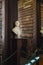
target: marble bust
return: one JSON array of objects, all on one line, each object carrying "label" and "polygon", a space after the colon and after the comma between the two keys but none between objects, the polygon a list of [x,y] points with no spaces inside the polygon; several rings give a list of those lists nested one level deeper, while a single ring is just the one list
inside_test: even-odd
[{"label": "marble bust", "polygon": [[21,30],[19,21],[16,21],[15,23],[15,27],[11,30],[17,35],[17,38],[21,38],[22,30]]}]

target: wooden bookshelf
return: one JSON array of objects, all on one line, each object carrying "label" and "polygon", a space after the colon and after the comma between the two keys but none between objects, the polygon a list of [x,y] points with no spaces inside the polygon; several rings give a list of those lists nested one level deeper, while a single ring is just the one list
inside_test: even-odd
[{"label": "wooden bookshelf", "polygon": [[[36,23],[37,25],[36,16],[36,0],[19,0],[18,3],[18,20],[20,23],[20,27],[22,30],[21,38],[17,40],[19,40],[18,43],[18,47],[19,45],[18,49],[20,47],[20,48],[19,52],[20,50],[19,54],[20,54],[24,51],[26,53],[25,55],[23,52],[24,56],[27,54],[27,57],[28,59],[30,55],[31,57],[31,53],[32,55],[34,50],[35,52],[36,46],[36,42],[37,34],[36,30],[37,32],[37,27]],[[20,55],[20,59],[21,57],[23,55]],[[21,46],[19,46],[20,44]],[[26,48],[26,52],[25,50]],[[21,49],[22,49],[22,50],[21,51]],[[23,61],[22,60],[22,62],[23,62]]]},{"label": "wooden bookshelf", "polygon": [[[20,0],[18,1],[18,19],[20,21],[21,25],[20,26],[22,28],[22,31],[23,33],[22,33],[21,37],[23,38],[24,37],[25,38],[25,36],[28,38],[30,37],[34,37],[34,35],[36,35],[36,33],[33,32],[36,31],[36,0],[30,0],[29,1],[28,0],[26,1],[26,0]],[[33,36],[30,36],[33,35]],[[33,3],[35,3],[33,4]],[[26,35],[27,35],[27,36]]]},{"label": "wooden bookshelf", "polygon": [[0,0],[0,64],[2,60],[2,0]]},{"label": "wooden bookshelf", "polygon": [[[43,30],[42,27],[43,29],[43,4],[41,2],[41,30]],[[43,37],[43,34],[42,35]]]}]

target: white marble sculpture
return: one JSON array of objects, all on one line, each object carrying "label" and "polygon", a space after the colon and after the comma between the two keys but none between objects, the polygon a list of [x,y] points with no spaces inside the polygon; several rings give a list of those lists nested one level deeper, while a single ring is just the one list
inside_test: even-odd
[{"label": "white marble sculpture", "polygon": [[15,27],[11,30],[17,35],[17,38],[21,38],[22,30],[21,30],[19,21],[16,21],[15,23]]},{"label": "white marble sculpture", "polygon": [[43,27],[41,27],[40,33],[43,34]]}]

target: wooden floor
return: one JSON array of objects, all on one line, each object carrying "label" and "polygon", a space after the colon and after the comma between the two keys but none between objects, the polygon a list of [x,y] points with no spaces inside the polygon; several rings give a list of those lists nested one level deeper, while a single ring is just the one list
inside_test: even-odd
[{"label": "wooden floor", "polygon": [[[43,54],[41,54],[40,57],[39,65],[41,65],[43,65]],[[34,65],[38,65],[38,64],[35,63]]]},{"label": "wooden floor", "polygon": [[39,65],[43,65],[43,54],[39,56],[42,56],[40,57],[40,61]]}]

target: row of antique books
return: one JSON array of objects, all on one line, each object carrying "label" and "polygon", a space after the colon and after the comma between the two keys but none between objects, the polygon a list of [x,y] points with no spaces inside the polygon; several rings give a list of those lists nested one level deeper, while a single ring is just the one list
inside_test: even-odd
[{"label": "row of antique books", "polygon": [[[35,3],[33,6],[33,4],[32,0],[31,0],[28,2],[23,3],[22,1],[21,8],[19,4],[18,9],[18,20],[19,20],[21,25],[19,26],[21,27],[23,32],[22,35],[24,37],[29,37],[27,38],[31,37],[32,39],[33,35],[33,34],[35,30],[34,31],[35,28],[36,16],[35,17],[36,13],[34,6],[37,5]],[[18,4],[20,3],[19,1]],[[30,3],[29,4],[29,2],[30,2]],[[23,5],[22,6],[22,4],[23,4]]]},{"label": "row of antique books", "polygon": [[41,27],[43,27],[43,4],[41,4]]}]

